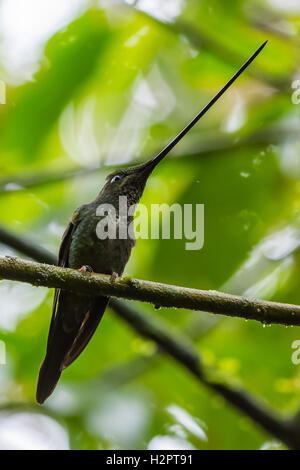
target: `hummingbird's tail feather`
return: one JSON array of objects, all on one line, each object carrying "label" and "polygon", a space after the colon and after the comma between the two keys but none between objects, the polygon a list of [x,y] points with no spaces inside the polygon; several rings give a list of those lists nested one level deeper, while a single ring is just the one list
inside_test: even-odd
[{"label": "hummingbird's tail feather", "polygon": [[102,297],[98,297],[94,298],[72,294],[61,290],[58,300],[57,312],[54,320],[50,328],[46,356],[41,366],[38,379],[36,397],[37,402],[41,404],[51,395],[55,388],[63,370],[75,360],[87,345],[94,333],[103,315],[110,298]]},{"label": "hummingbird's tail feather", "polygon": [[44,360],[41,365],[38,380],[36,395],[36,400],[39,404],[43,404],[46,399],[51,395],[56,386],[59,379],[61,375],[61,371],[58,363],[50,356],[46,356]]},{"label": "hummingbird's tail feather", "polygon": [[[41,404],[51,395],[60,377],[62,371],[61,364],[68,350],[71,346],[74,340],[74,333],[65,331],[61,315],[58,315],[50,328],[46,355],[44,360],[41,365],[38,378],[36,397],[37,402]],[[59,304],[58,306],[58,312],[59,310]]]},{"label": "hummingbird's tail feather", "polygon": [[94,301],[86,315],[81,325],[77,335],[73,343],[64,360],[62,365],[62,369],[64,369],[73,363],[74,361],[81,353],[85,348],[89,342],[97,328],[98,325],[103,315],[109,301],[109,298],[105,297],[98,297]]}]

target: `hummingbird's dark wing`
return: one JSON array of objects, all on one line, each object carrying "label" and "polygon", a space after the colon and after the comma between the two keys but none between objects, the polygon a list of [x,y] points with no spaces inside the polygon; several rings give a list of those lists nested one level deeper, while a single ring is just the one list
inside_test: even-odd
[{"label": "hummingbird's dark wing", "polygon": [[[68,258],[70,246],[72,239],[72,233],[75,227],[74,218],[73,218],[67,227],[63,235],[59,251],[58,262],[58,266],[67,267]],[[47,345],[47,351],[49,346],[49,342],[52,335],[56,313],[58,300],[60,293],[60,289],[55,289],[53,304],[51,321],[50,325],[48,338]]]},{"label": "hummingbird's dark wing", "polygon": [[[93,335],[103,315],[109,300],[107,297],[95,297],[85,296],[62,290],[56,288],[54,296],[52,315],[48,337],[46,355],[40,369],[38,380],[36,398],[39,403],[43,403],[50,395],[53,391],[58,381],[63,370],[68,366],[76,359],[86,346]],[[72,240],[78,224],[78,217],[74,216],[63,236],[59,252],[58,266],[68,267],[69,252]]]},{"label": "hummingbird's dark wing", "polygon": [[104,313],[110,299],[106,297],[97,297],[91,299],[89,307],[80,326],[79,330],[75,339],[63,362],[62,367],[64,369],[70,365],[81,353],[85,348],[95,332]]}]

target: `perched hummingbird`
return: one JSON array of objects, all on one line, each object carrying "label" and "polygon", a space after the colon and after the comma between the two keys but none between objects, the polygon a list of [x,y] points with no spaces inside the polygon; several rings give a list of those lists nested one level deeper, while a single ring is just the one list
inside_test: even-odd
[{"label": "perched hummingbird", "polygon": [[[90,271],[111,275],[112,279],[122,274],[128,261],[135,242],[133,237],[100,239],[97,235],[97,225],[100,219],[96,214],[97,208],[104,203],[114,207],[117,215],[115,220],[117,233],[120,221],[118,210],[119,196],[126,196],[128,208],[138,203],[143,193],[148,178],[157,165],[222,95],[248,66],[266,45],[266,40],[214,97],[195,117],[158,155],[147,162],[135,167],[117,170],[109,175],[106,183],[94,201],[81,206],[75,211],[63,236],[59,252],[58,266]],[[109,301],[109,297],[101,296],[90,296],[78,294],[72,292],[55,289],[52,314],[45,358],[41,365],[38,380],[36,398],[37,402],[41,404],[48,398],[53,391],[64,369],[70,365],[82,352],[92,337],[104,313]],[[133,215],[127,218],[127,224],[132,223]]]}]

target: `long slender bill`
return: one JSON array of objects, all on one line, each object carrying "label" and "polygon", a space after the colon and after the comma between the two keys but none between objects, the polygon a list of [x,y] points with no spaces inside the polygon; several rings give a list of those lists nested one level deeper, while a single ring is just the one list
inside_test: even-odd
[{"label": "long slender bill", "polygon": [[232,77],[219,91],[209,102],[193,119],[161,152],[148,162],[144,165],[144,169],[146,170],[152,171],[157,164],[174,148],[177,144],[189,131],[207,112],[218,100],[225,92],[245,70],[253,61],[266,45],[268,41],[265,41],[251,56],[240,68]]}]

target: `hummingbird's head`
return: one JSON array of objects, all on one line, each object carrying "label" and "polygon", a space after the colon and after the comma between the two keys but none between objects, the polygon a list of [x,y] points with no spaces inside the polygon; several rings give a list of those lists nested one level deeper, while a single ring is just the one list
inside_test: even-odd
[{"label": "hummingbird's head", "polygon": [[109,174],[106,179],[106,183],[101,192],[102,196],[106,194],[113,197],[127,196],[130,204],[138,203],[142,195],[148,179],[153,170],[162,158],[156,157],[143,164],[133,167],[119,169]]},{"label": "hummingbird's head", "polygon": [[177,144],[189,131],[207,112],[250,64],[266,45],[267,41],[265,41],[240,68],[209,102],[189,123],[157,156],[145,163],[135,167],[118,170],[108,175],[107,182],[100,193],[101,197],[106,195],[115,199],[121,196],[127,196],[130,204],[135,204],[139,202],[148,179],[153,170],[156,166]]}]

